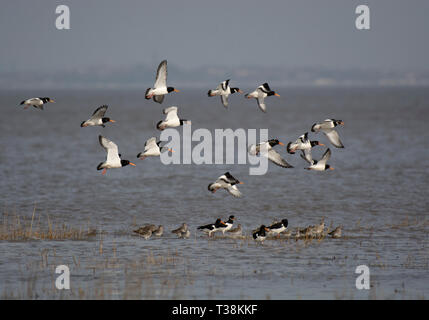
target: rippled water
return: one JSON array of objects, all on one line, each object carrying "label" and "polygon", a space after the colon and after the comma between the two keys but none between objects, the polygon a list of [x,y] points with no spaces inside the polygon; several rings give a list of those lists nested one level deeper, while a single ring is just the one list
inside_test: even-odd
[{"label": "rippled water", "polygon": [[[282,98],[267,98],[268,114],[261,113],[254,102],[237,95],[230,97],[230,110],[225,110],[217,98],[207,98],[205,90],[185,90],[167,97],[162,105],[143,100],[144,91],[3,92],[0,96],[2,115],[0,119],[0,189],[3,220],[18,216],[29,221],[36,206],[35,216],[44,226],[48,217],[56,223],[78,228],[91,224],[99,233],[88,240],[49,241],[45,240],[0,241],[0,295],[4,298],[122,298],[244,299],[427,298],[429,293],[428,252],[428,151],[429,92],[422,88],[366,89],[317,89],[286,88],[278,90]],[[298,154],[289,156],[282,147],[278,149],[295,168],[284,169],[271,164],[265,176],[249,176],[249,165],[163,165],[156,157],[140,161],[135,157],[143,148],[146,139],[158,133],[154,125],[163,118],[161,109],[170,105],[178,105],[181,117],[192,120],[192,130],[199,128],[269,128],[269,136],[284,142],[292,141],[309,129],[314,122],[330,118],[343,119],[346,125],[338,130],[346,149],[333,148],[330,163],[336,170],[328,172],[308,172]],[[261,246],[250,240],[218,238],[211,240],[196,232],[196,226],[212,222],[218,217],[226,218],[234,214],[246,233],[262,223],[268,224],[275,219],[287,218],[292,229],[318,223],[323,216],[331,228],[342,223],[344,238],[319,241],[268,240]],[[111,170],[104,176],[95,168],[106,156],[97,139],[99,133],[117,142],[123,159],[133,160],[138,166]],[[227,170],[246,184],[239,186],[245,196],[236,199],[221,191],[211,195],[206,185]],[[101,104],[109,104],[108,116],[118,121],[103,128],[80,128],[80,124]],[[163,237],[146,241],[132,234],[132,230],[145,223],[163,224],[167,231]],[[60,292],[53,288],[55,265],[68,264],[71,272],[71,292]],[[58,101],[41,111],[34,109],[24,110],[17,104],[26,97],[46,95]],[[362,264],[370,266],[371,290],[356,290],[355,267]],[[188,240],[175,239],[168,232],[183,222],[190,224],[192,235]],[[324,148],[316,147],[313,153],[316,159],[322,155]],[[320,134],[313,136],[326,143],[326,138]]]}]

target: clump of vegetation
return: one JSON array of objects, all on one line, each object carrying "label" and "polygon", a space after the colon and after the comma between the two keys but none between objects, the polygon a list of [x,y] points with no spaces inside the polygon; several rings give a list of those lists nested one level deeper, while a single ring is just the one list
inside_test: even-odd
[{"label": "clump of vegetation", "polygon": [[42,219],[41,215],[36,216],[36,208],[34,208],[31,218],[21,217],[17,214],[11,215],[3,212],[3,218],[0,222],[0,240],[16,241],[35,240],[84,240],[96,235],[96,230],[90,227],[89,223],[85,226],[77,228],[66,224],[51,220],[48,214],[42,223]]}]

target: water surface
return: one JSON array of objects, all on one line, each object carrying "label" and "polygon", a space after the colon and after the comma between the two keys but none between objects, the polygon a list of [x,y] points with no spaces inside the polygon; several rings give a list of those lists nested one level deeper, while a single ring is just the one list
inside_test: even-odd
[{"label": "water surface", "polygon": [[[42,240],[0,241],[0,294],[5,298],[119,298],[246,299],[427,298],[429,292],[428,253],[428,148],[429,94],[427,88],[340,88],[279,88],[280,98],[267,98],[268,113],[264,114],[257,108],[256,101],[249,101],[238,95],[231,96],[229,110],[224,109],[218,98],[208,98],[204,90],[186,90],[168,96],[162,105],[143,99],[144,91],[101,91],[3,92],[0,97],[2,114],[0,121],[0,190],[3,219],[19,216],[30,220],[35,206],[35,216],[45,226],[48,215],[53,222],[78,228],[89,224],[100,232],[94,238],[80,241],[48,241]],[[345,127],[338,129],[345,149],[332,148],[330,163],[336,170],[328,172],[309,172],[303,169],[306,165],[298,155],[288,155],[283,147],[278,150],[296,168],[284,169],[271,164],[265,176],[250,176],[248,165],[164,165],[157,159],[138,160],[135,155],[143,149],[145,140],[160,133],[154,127],[163,117],[162,108],[177,104],[181,117],[192,120],[192,129],[206,128],[212,131],[217,128],[268,128],[270,136],[286,143],[309,130],[314,122],[332,118],[345,120]],[[234,214],[246,233],[261,224],[287,218],[291,229],[317,223],[324,217],[328,226],[344,225],[344,239],[326,239],[305,244],[301,241],[267,240],[262,247],[250,240],[224,239],[210,240],[196,232],[196,226],[212,222],[218,217],[226,218]],[[111,170],[104,176],[95,168],[106,156],[97,139],[99,133],[117,142],[122,158],[136,162],[137,166]],[[207,191],[207,184],[227,170],[246,184],[240,186],[244,198],[236,199],[223,192],[212,194]],[[109,104],[108,116],[118,121],[103,128],[80,128],[80,124],[101,104]],[[167,231],[163,237],[146,241],[132,234],[132,230],[145,223],[163,224]],[[71,271],[71,292],[60,292],[53,288],[55,265],[67,264]],[[53,97],[58,103],[47,105],[43,112],[35,109],[23,110],[18,103],[25,98],[40,95]],[[354,269],[361,264],[370,266],[372,290],[356,290]],[[168,232],[183,222],[190,224],[192,235],[188,240],[176,240]],[[317,160],[326,149],[318,146],[312,153]],[[328,144],[326,137],[319,134],[310,136]]]}]

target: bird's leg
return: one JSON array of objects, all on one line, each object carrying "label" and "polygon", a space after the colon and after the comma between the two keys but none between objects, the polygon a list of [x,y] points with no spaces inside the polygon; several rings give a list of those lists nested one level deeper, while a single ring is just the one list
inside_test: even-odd
[{"label": "bird's leg", "polygon": [[102,172],[102,175],[105,175],[107,171],[107,170],[105,167]]}]

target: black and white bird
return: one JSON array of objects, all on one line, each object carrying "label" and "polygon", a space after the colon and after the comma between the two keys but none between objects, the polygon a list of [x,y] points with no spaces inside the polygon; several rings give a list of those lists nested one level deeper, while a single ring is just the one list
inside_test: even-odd
[{"label": "black and white bird", "polygon": [[129,165],[135,166],[135,164],[127,160],[121,160],[120,155],[118,152],[118,147],[115,143],[108,139],[100,135],[99,136],[99,142],[102,147],[106,150],[107,154],[107,156],[106,161],[102,162],[97,166],[97,170],[99,170],[103,169],[102,175],[103,174],[104,175],[107,171],[107,169],[118,168],[120,168]]},{"label": "black and white bird", "polygon": [[220,96],[221,98],[222,103],[226,109],[228,106],[228,99],[229,95],[237,92],[242,93],[244,92],[239,89],[240,88],[230,88],[229,83],[230,79],[228,79],[219,84],[217,88],[214,90],[210,90],[208,91],[208,95],[209,97],[216,96]]},{"label": "black and white bird", "polygon": [[145,142],[144,151],[139,153],[136,157],[142,160],[143,160],[147,157],[156,157],[161,155],[161,152],[165,151],[169,150],[167,151],[173,152],[173,150],[169,148],[161,146],[159,145],[163,142],[161,141],[156,142],[156,137],[151,137]]},{"label": "black and white bird", "polygon": [[43,110],[44,108],[44,104],[49,103],[47,102],[54,103],[56,102],[48,97],[39,97],[37,98],[32,98],[25,100],[20,103],[20,105],[25,105],[24,109],[26,109],[32,106],[39,109]]},{"label": "black and white bird", "polygon": [[300,157],[311,165],[315,164],[315,160],[313,160],[312,156],[311,149],[309,150],[301,150],[301,152]]},{"label": "black and white bird", "polygon": [[275,223],[268,227],[268,228],[272,234],[273,233],[279,237],[281,232],[285,231],[288,225],[288,220],[286,219],[284,219],[279,222]]},{"label": "black and white bird", "polygon": [[266,232],[270,231],[269,229],[264,226],[266,225],[261,225],[258,231],[257,231],[253,233],[253,239],[257,241],[261,241],[261,242],[265,240],[266,238]]},{"label": "black and white bird", "polygon": [[340,120],[332,119],[327,119],[320,123],[316,123],[311,127],[311,131],[317,133],[321,131],[325,134],[331,143],[333,145],[338,148],[344,148],[344,146],[340,139],[338,132],[334,129],[336,126],[340,125],[344,126],[344,121]]},{"label": "black and white bird", "polygon": [[325,152],[320,160],[312,160],[312,164],[308,167],[304,169],[310,170],[321,171],[330,170],[334,170],[334,168],[330,166],[327,162],[329,159],[331,155],[331,152],[329,148],[325,151]]},{"label": "black and white bird", "polygon": [[270,89],[268,83],[263,83],[265,84],[260,85],[257,89],[252,92],[245,95],[245,97],[249,99],[253,98],[257,99],[257,102],[260,109],[264,112],[266,112],[265,98],[269,96],[276,96],[280,97],[280,95]]},{"label": "black and white bird", "polygon": [[300,156],[311,165],[311,164],[315,163],[314,162],[312,158],[311,148],[317,145],[324,146],[324,144],[318,141],[311,141],[308,137],[308,132],[306,132],[306,133],[302,135],[294,142],[289,142],[286,149],[288,153],[293,154],[297,151],[295,150],[301,150],[302,154]]},{"label": "black and white bird", "polygon": [[292,168],[294,167],[290,164],[284,159],[281,156],[277,151],[272,148],[277,145],[281,145],[284,146],[284,144],[277,139],[272,139],[267,141],[260,143],[256,145],[251,145],[249,148],[249,154],[255,156],[260,154],[261,155],[267,157],[270,161],[279,166],[286,168]]},{"label": "black and white bird", "polygon": [[111,119],[108,117],[104,117],[108,107],[107,105],[103,105],[96,109],[92,115],[88,120],[82,122],[80,126],[82,127],[95,126],[100,126],[105,127],[105,123],[109,122],[113,123],[117,121]]},{"label": "black and white bird", "polygon": [[211,237],[212,233],[216,232],[219,229],[223,227],[226,227],[225,223],[219,218],[218,218],[215,223],[199,226],[197,229],[202,231],[208,233],[209,237]]},{"label": "black and white bird", "polygon": [[232,228],[235,218],[233,215],[230,215],[228,220],[225,223],[225,227],[221,226],[219,229],[220,232],[221,230],[223,235],[224,235],[226,231],[230,230]]},{"label": "black and white bird", "polygon": [[153,98],[154,101],[158,103],[162,103],[165,95],[171,92],[180,92],[173,87],[167,87],[167,60],[163,60],[159,65],[157,70],[156,79],[155,83],[153,88],[149,88],[146,90],[145,97],[147,99]]},{"label": "black and white bird", "polygon": [[235,197],[240,197],[242,196],[241,192],[237,189],[237,184],[243,184],[245,183],[241,182],[234,177],[228,172],[226,172],[226,173],[219,177],[215,182],[208,185],[208,190],[214,193],[219,189],[224,189],[228,191],[229,193]]},{"label": "black and white bird", "polygon": [[185,124],[191,124],[190,120],[183,119],[179,119],[177,112],[178,108],[175,106],[170,106],[172,107],[165,108],[162,113],[166,114],[166,119],[162,121],[162,120],[157,123],[157,129],[162,131],[163,130],[167,128],[177,127],[182,125]]},{"label": "black and white bird", "polygon": [[288,153],[293,154],[298,150],[311,150],[311,148],[318,145],[323,146],[324,146],[324,144],[319,142],[320,141],[311,141],[308,137],[308,132],[307,132],[302,135],[294,142],[290,142],[287,144],[287,148],[286,148]]}]

